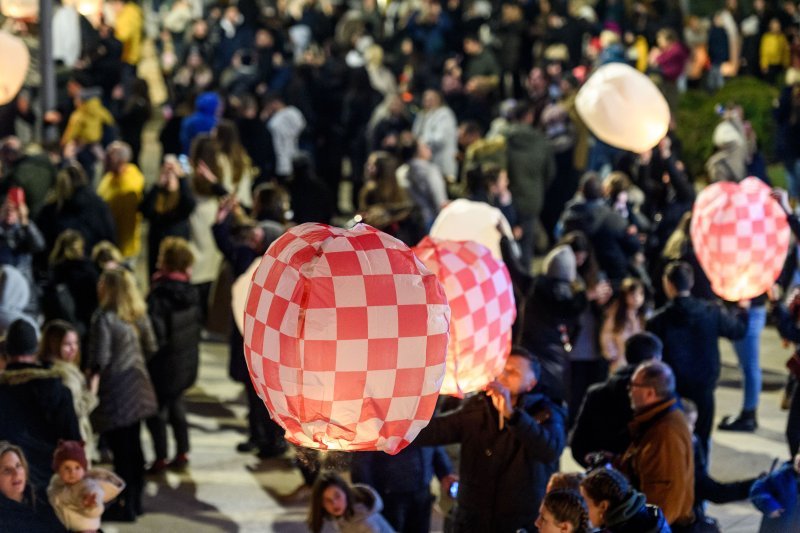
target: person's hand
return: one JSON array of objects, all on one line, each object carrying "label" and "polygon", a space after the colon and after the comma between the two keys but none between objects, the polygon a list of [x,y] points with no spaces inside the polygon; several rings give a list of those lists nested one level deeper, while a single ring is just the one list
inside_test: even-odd
[{"label": "person's hand", "polygon": [[496,380],[489,383],[487,387],[487,394],[491,399],[494,406],[501,415],[506,419],[510,418],[513,412],[513,407],[511,404],[511,398],[509,389],[504,386]]},{"label": "person's hand", "polygon": [[55,110],[51,110],[45,112],[43,116],[43,121],[47,124],[58,124],[62,121],[62,117],[61,113]]},{"label": "person's hand", "polygon": [[669,158],[672,154],[671,149],[672,140],[667,136],[660,141],[658,145],[661,157],[661,158],[665,160]]},{"label": "person's hand", "polygon": [[92,394],[97,395],[99,390],[99,386],[100,376],[99,374],[94,374],[89,377],[89,389]]},{"label": "person's hand", "polygon": [[591,452],[585,455],[584,460],[585,463],[593,467],[598,466],[605,464],[611,463],[615,459],[615,455],[611,452],[605,451],[594,451],[596,452]]},{"label": "person's hand", "polygon": [[784,189],[775,187],[771,190],[770,196],[779,204],[786,214],[791,214],[791,208],[789,200],[788,192]]},{"label": "person's hand", "polygon": [[512,234],[513,232],[514,239],[519,240],[523,237],[523,228],[520,226],[514,226],[512,229]]},{"label": "person's hand", "polygon": [[603,306],[609,301],[613,294],[613,290],[610,284],[607,280],[601,280],[592,289],[587,290],[587,298],[591,301],[595,302],[599,305]]},{"label": "person's hand", "polygon": [[776,283],[767,291],[767,294],[769,301],[774,303],[779,301],[782,296],[782,289],[780,285]]},{"label": "person's hand", "polygon": [[226,220],[227,218],[233,210],[237,203],[236,195],[230,195],[223,198],[220,202],[216,217],[216,222],[219,224]]},{"label": "person's hand", "polygon": [[750,298],[745,300],[741,300],[737,302],[737,306],[742,309],[748,310],[751,306],[751,302]]},{"label": "person's hand", "polygon": [[769,514],[769,517],[774,519],[775,518],[779,518],[785,511],[785,509],[777,509]]},{"label": "person's hand", "polygon": [[62,157],[67,160],[75,160],[77,156],[78,149],[76,141],[71,141],[66,143],[62,149]]},{"label": "person's hand", "polygon": [[207,181],[212,184],[217,184],[219,181],[218,177],[211,170],[205,162],[199,161],[197,166],[196,171],[199,176]]},{"label": "person's hand", "polygon": [[450,474],[443,477],[440,481],[441,489],[441,493],[450,497],[450,489],[453,483],[459,480],[458,476],[454,474]]},{"label": "person's hand", "polygon": [[111,98],[114,100],[123,100],[125,96],[124,88],[122,84],[117,84],[119,85],[114,86],[111,93]]},{"label": "person's hand", "polygon": [[93,508],[97,506],[97,497],[94,492],[90,492],[85,494],[83,498],[83,507],[89,509]]},{"label": "person's hand", "polygon": [[26,226],[29,224],[29,209],[26,203],[23,202],[17,205],[17,209],[21,225]]}]

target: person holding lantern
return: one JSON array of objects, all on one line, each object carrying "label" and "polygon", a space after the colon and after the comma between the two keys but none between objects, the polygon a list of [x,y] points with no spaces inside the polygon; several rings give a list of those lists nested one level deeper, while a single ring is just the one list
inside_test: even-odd
[{"label": "person holding lantern", "polygon": [[461,443],[460,486],[457,497],[454,525],[456,532],[516,531],[522,528],[533,531],[549,477],[558,469],[558,461],[565,445],[565,409],[535,389],[541,370],[539,359],[523,348],[515,347],[511,351],[502,373],[488,385],[486,392],[470,397],[455,411],[433,419],[418,435],[415,444],[425,446]]}]

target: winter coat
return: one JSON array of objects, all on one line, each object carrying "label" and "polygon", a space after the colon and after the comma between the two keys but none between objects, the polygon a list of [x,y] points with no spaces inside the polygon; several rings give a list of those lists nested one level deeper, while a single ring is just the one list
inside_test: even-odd
[{"label": "winter coat", "polygon": [[279,176],[289,176],[292,172],[292,160],[299,152],[298,144],[300,136],[306,127],[307,123],[305,118],[300,110],[293,106],[287,106],[274,114],[267,123],[267,128],[272,138],[276,164],[274,173]]},{"label": "winter coat", "polygon": [[95,96],[88,99],[80,103],[70,116],[65,130],[61,139],[61,144],[64,145],[74,141],[80,145],[98,143],[103,139],[103,126],[110,126],[114,124],[114,119],[110,112],[102,103],[99,97]]},{"label": "winter coat", "polygon": [[99,394],[100,402],[91,417],[95,429],[100,433],[114,429],[125,427],[155,414],[157,410],[157,402],[153,386],[146,367],[145,358],[156,351],[158,347],[150,320],[147,316],[141,317],[135,325],[124,321],[114,312],[98,309],[92,318],[87,368],[100,374]]},{"label": "winter coat", "polygon": [[[88,259],[63,260],[54,266],[51,274],[50,287],[55,293],[44,291],[46,300],[42,303],[47,314],[47,308],[55,310],[57,302],[60,291],[59,284],[67,291],[63,296],[70,300],[62,303],[72,307],[66,309],[60,308],[56,314],[47,317],[48,319],[59,318],[69,321],[75,326],[82,337],[88,334],[91,318],[98,304],[96,290],[98,278],[98,271],[94,264]],[[72,316],[64,313],[69,312]]]},{"label": "winter coat", "polygon": [[590,386],[583,400],[570,436],[570,445],[572,454],[575,460],[584,467],[589,466],[585,459],[587,454],[599,451],[608,451],[616,455],[624,453],[630,443],[628,425],[633,418],[633,413],[627,388],[637,365],[628,365],[619,370],[604,382]]},{"label": "winter coat", "polygon": [[511,418],[505,421],[504,429],[499,429],[499,416],[489,397],[481,393],[466,400],[458,410],[433,419],[420,433],[415,441],[418,446],[461,443],[460,483],[455,521],[456,531],[463,532],[515,531],[522,527],[532,532],[549,476],[558,470],[558,461],[565,445],[565,410],[541,394],[533,393],[521,396]]},{"label": "winter coat", "polygon": [[30,211],[31,220],[36,219],[45,202],[48,195],[55,184],[56,170],[46,155],[26,155],[12,164],[7,170],[0,186],[0,197],[5,197],[10,186],[21,186],[25,192],[26,203]]},{"label": "winter coat", "polygon": [[329,517],[325,519],[320,533],[395,533],[380,513],[383,508],[383,504],[379,495],[370,487],[358,484],[353,486],[353,494],[364,502],[372,502],[372,506],[359,502],[354,504],[354,515],[349,518],[344,517],[336,518]]},{"label": "winter coat", "polygon": [[452,473],[452,466],[447,454],[442,447],[422,446],[413,443],[397,454],[392,456],[382,452],[361,452],[353,455],[351,466],[351,475],[353,482],[360,483],[371,486],[381,495],[429,492],[430,483],[434,474],[440,479]]},{"label": "winter coat", "polygon": [[31,292],[30,284],[17,269],[9,265],[0,265],[0,335],[4,336],[7,329],[14,321],[21,318],[30,321],[33,325],[37,322],[25,312],[30,300]]},{"label": "winter coat", "polygon": [[[800,531],[800,500],[798,494],[800,481],[791,461],[785,463],[778,469],[767,476],[756,480],[750,491],[750,499],[757,509],[764,514],[759,533],[782,533],[792,531]],[[778,518],[769,518],[770,513],[783,508],[783,512]]]},{"label": "winter coat", "polygon": [[67,531],[65,527],[61,524],[44,496],[35,495],[29,482],[24,494],[22,502],[17,502],[6,497],[0,493],[0,533],[58,533]]},{"label": "winter coat", "polygon": [[104,175],[97,187],[97,194],[108,204],[116,230],[116,241],[121,253],[125,257],[132,257],[138,255],[141,246],[141,215],[138,210],[143,195],[145,179],[138,167],[131,163],[127,163],[118,176],[110,172]]},{"label": "winter coat", "polygon": [[199,360],[199,348],[202,312],[199,295],[195,287],[188,282],[189,281],[157,276],[152,283],[150,293],[147,300],[148,311],[159,347],[158,351],[148,362],[148,369],[159,403],[163,405],[175,399],[196,382]]},{"label": "winter coat", "polygon": [[195,112],[183,119],[180,129],[180,141],[184,155],[190,152],[192,142],[198,134],[211,132],[217,124],[217,111],[220,105],[220,98],[215,92],[205,92],[198,97],[195,103]]},{"label": "winter coat", "polygon": [[61,381],[61,376],[57,371],[37,364],[19,363],[10,363],[0,375],[0,404],[2,408],[0,419],[0,440],[5,440],[20,446],[24,451],[30,467],[29,481],[35,486],[44,487],[52,475],[52,457],[59,440],[80,440],[80,432],[71,394]]},{"label": "winter coat", "polygon": [[692,438],[685,416],[677,404],[677,399],[673,398],[650,406],[635,415],[629,426],[632,441],[620,460],[620,469],[646,497],[648,502],[659,506],[663,511],[668,523],[686,525],[693,521],[694,489],[694,462]]},{"label": "winter coat", "polygon": [[540,216],[547,188],[555,177],[556,171],[555,160],[546,136],[538,130],[527,124],[513,123],[503,133],[506,140],[506,151],[509,185],[514,205],[519,214],[528,218]]},{"label": "winter coat", "polygon": [[457,176],[456,165],[456,155],[458,150],[457,141],[457,120],[452,110],[446,106],[442,106],[433,110],[420,112],[413,123],[412,130],[415,136],[432,150],[432,162],[438,167],[445,178]]},{"label": "winter coat", "polygon": [[216,196],[206,196],[196,195],[196,205],[189,218],[191,233],[191,247],[195,260],[192,272],[192,282],[196,284],[210,283],[218,279],[222,262],[222,255],[216,247],[211,229],[215,222],[219,201]]},{"label": "winter coat", "polygon": [[576,230],[583,231],[589,239],[592,244],[599,267],[607,274],[612,283],[620,281],[628,274],[628,266],[631,259],[640,249],[640,244],[638,236],[629,234],[627,230],[629,223],[601,199],[590,201],[580,199],[569,203],[566,207],[561,219],[565,233]]},{"label": "winter coat", "polygon": [[661,510],[656,505],[648,505],[644,494],[633,490],[628,499],[617,507],[606,512],[605,517],[605,527],[599,533],[670,533],[671,530]]},{"label": "winter coat", "polygon": [[43,235],[47,244],[47,248],[51,250],[59,234],[67,229],[74,229],[82,235],[85,241],[85,248],[88,252],[98,243],[104,240],[116,243],[116,233],[115,224],[109,207],[88,185],[75,190],[73,196],[64,202],[60,208],[56,202],[47,203],[42,208],[36,220],[37,224]]},{"label": "winter coat", "polygon": [[[57,474],[53,476],[47,489],[48,499],[60,521],[71,531],[77,531],[98,530],[101,525],[101,517],[105,509],[104,504],[116,498],[125,487],[125,482],[113,472],[100,468],[94,468],[87,471],[84,478],[80,481],[71,485],[66,485]],[[96,505],[90,508],[84,507],[83,502],[85,497],[94,494]]]},{"label": "winter coat", "polygon": [[177,236],[188,240],[190,236],[190,230],[189,217],[196,207],[196,202],[191,190],[187,179],[179,179],[179,186],[178,191],[172,192],[156,185],[150,188],[144,196],[140,209],[143,215],[150,223],[148,234],[148,261],[151,273],[154,273],[160,243],[166,236]]},{"label": "winter coat", "polygon": [[664,342],[663,359],[672,369],[675,375],[678,392],[681,396],[695,397],[697,391],[716,386],[720,373],[720,355],[718,341],[720,336],[735,340],[744,337],[748,324],[747,311],[741,310],[732,313],[718,303],[703,301],[695,298],[682,296],[674,299],[661,308],[647,321],[646,330],[655,334]]},{"label": "winter coat", "polygon": [[52,369],[60,375],[62,382],[70,391],[72,397],[74,410],[78,420],[79,428],[82,440],[86,443],[85,448],[93,451],[94,437],[93,429],[90,422],[90,414],[97,406],[99,402],[97,395],[90,391],[85,377],[78,367],[74,364],[58,359],[53,360]]},{"label": "winter coat", "polygon": [[26,226],[18,223],[10,226],[0,222],[0,264],[10,265],[18,269],[30,283],[33,283],[33,255],[45,250],[46,243],[41,233],[35,223],[31,221]]},{"label": "winter coat", "polygon": [[144,18],[142,10],[140,6],[133,2],[126,2],[116,18],[114,30],[114,36],[123,44],[122,57],[122,61],[130,65],[137,65],[141,59],[143,34]]}]

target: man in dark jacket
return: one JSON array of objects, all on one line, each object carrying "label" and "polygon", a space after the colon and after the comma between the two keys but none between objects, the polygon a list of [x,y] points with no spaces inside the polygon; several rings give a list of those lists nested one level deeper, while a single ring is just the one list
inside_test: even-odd
[{"label": "man in dark jacket", "polygon": [[667,266],[662,280],[668,303],[656,311],[647,324],[646,329],[657,335],[664,343],[663,359],[674,369],[678,396],[689,398],[696,403],[698,410],[698,419],[695,431],[706,456],[708,456],[708,445],[714,417],[714,392],[720,373],[720,356],[718,341],[720,336],[735,340],[742,338],[747,330],[748,316],[744,308],[732,313],[720,305],[695,298],[690,295],[694,280],[692,269],[686,262],[676,261]]},{"label": "man in dark jacket", "polygon": [[461,444],[460,484],[455,517],[455,532],[477,532],[535,530],[535,522],[548,479],[558,468],[558,461],[565,444],[565,410],[541,394],[531,392],[536,385],[540,368],[538,360],[522,348],[513,348],[501,375],[488,386],[487,392],[470,397],[457,411],[433,419],[414,441],[417,445]]},{"label": "man in dark jacket", "polygon": [[631,378],[638,365],[647,361],[661,359],[663,347],[661,340],[651,333],[643,332],[634,335],[627,340],[625,346],[625,357],[629,364],[612,375],[604,382],[593,385],[589,388],[579,411],[570,438],[571,452],[576,461],[584,467],[590,466],[587,455],[602,451],[617,454],[623,453],[630,443],[628,425],[633,417],[628,390]]},{"label": "man in dark jacket", "polygon": [[604,197],[599,176],[594,173],[587,173],[581,180],[580,190],[581,196],[568,204],[561,218],[564,233],[578,230],[583,231],[592,243],[599,266],[606,274],[613,287],[617,288],[622,280],[628,275],[628,267],[634,256],[640,249],[640,244],[635,227],[608,205]]},{"label": "man in dark jacket", "polygon": [[42,487],[47,485],[52,475],[52,456],[59,440],[81,440],[71,392],[63,385],[59,374],[37,363],[38,339],[34,326],[25,319],[18,319],[11,324],[7,332],[5,344],[6,369],[0,376],[0,404],[2,411],[0,418],[0,440],[6,440],[20,446],[28,459],[30,468],[30,480],[34,486]]},{"label": "man in dark jacket", "polygon": [[546,190],[555,177],[556,168],[553,154],[545,135],[533,127],[535,111],[528,105],[520,105],[513,113],[513,121],[503,133],[506,140],[507,169],[513,204],[519,216],[519,224],[522,228],[523,234],[520,241],[523,265],[529,268],[533,255],[536,230],[543,205]]}]

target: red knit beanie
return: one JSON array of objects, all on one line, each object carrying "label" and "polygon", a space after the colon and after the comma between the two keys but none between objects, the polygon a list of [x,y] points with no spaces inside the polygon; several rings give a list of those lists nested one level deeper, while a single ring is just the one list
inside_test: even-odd
[{"label": "red knit beanie", "polygon": [[64,461],[71,460],[78,463],[86,470],[88,466],[87,460],[84,448],[85,444],[83,441],[69,441],[61,440],[58,445],[54,453],[52,466],[53,470],[57,472],[59,468]]}]

